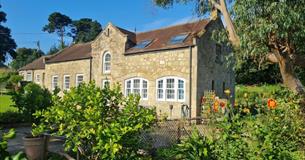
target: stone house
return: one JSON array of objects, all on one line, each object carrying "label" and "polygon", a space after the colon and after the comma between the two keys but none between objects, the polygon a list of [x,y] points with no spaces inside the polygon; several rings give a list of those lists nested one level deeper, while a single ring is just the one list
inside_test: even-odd
[{"label": "stone house", "polygon": [[102,87],[108,84],[112,85],[117,83],[121,85],[122,91],[125,95],[134,94],[139,94],[141,97],[140,104],[144,106],[155,106],[159,114],[166,114],[169,118],[196,117],[200,115],[201,111],[201,98],[206,90],[214,90],[218,96],[224,97],[224,89],[230,89],[234,95],[234,88],[235,82],[233,69],[233,65],[228,65],[226,57],[230,55],[230,50],[228,46],[217,44],[211,39],[212,33],[215,29],[223,28],[222,21],[218,18],[213,18],[159,29],[145,32],[137,33],[126,30],[109,23],[103,31],[92,42],[81,44],[76,44],[64,49],[51,57],[42,57],[20,69],[20,74],[24,76],[26,80],[35,82],[51,90],[58,86],[61,90],[69,90],[69,88],[76,86],[83,82],[88,82],[94,80],[97,85]]}]

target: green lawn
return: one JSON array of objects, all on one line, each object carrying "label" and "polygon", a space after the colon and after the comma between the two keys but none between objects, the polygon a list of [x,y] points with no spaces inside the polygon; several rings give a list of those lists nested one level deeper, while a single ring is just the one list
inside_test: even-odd
[{"label": "green lawn", "polygon": [[0,95],[0,113],[6,112],[10,110],[13,111],[17,110],[11,106],[13,103],[11,99],[11,96],[9,95]]}]

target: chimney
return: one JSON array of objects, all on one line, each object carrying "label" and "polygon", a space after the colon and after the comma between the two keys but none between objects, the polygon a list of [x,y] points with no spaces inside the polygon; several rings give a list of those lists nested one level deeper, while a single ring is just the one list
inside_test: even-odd
[{"label": "chimney", "polygon": [[210,20],[216,20],[218,18],[219,14],[218,8],[217,10],[215,7],[213,7],[211,12],[210,15]]}]

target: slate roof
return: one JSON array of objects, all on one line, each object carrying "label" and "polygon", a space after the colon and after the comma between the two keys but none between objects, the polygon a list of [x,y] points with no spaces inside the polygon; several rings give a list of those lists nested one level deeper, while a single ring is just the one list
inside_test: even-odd
[{"label": "slate roof", "polygon": [[[167,27],[150,31],[137,33],[132,32],[116,26],[116,28],[128,37],[128,41],[126,45],[126,50],[124,54],[126,55],[153,51],[179,48],[193,46],[193,38],[197,36],[199,32],[203,31],[210,21],[208,19],[204,19],[199,21]],[[44,56],[21,68],[18,70],[22,70],[45,69],[45,63],[53,63],[71,61],[78,60],[87,59],[91,58],[91,42],[86,43],[75,44],[60,51],[54,55],[50,56]],[[180,35],[182,34],[187,34],[186,39],[182,43],[176,44],[169,44],[170,39],[174,36]],[[150,44],[144,48],[134,48],[136,44],[146,40],[153,40]]]},{"label": "slate roof", "polygon": [[[128,34],[128,37],[131,37],[131,41],[132,41],[136,44],[146,40],[152,40],[152,42],[146,47],[142,49],[136,48],[131,47],[126,50],[125,54],[131,54],[135,53],[152,51],[177,48],[190,46],[194,45],[193,42],[193,38],[196,37],[199,32],[205,29],[205,28],[209,22],[209,20],[204,19],[206,20],[202,20],[190,23],[183,24],[159,29],[146,32],[139,33],[132,35]],[[181,43],[173,45],[169,43],[170,39],[174,36],[182,34],[188,34],[188,35],[185,40]]]},{"label": "slate roof", "polygon": [[54,56],[46,61],[46,63],[47,63],[66,62],[67,61],[79,60],[91,58],[91,43],[89,42],[87,43],[75,44],[68,47],[60,51]]},{"label": "slate roof", "polygon": [[42,69],[46,69],[45,68],[44,58],[48,56],[43,56],[26,65],[20,68],[19,71],[26,70]]}]

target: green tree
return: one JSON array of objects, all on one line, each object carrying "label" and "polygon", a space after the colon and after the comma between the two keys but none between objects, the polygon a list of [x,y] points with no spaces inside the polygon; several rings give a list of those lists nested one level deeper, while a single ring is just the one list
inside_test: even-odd
[{"label": "green tree", "polygon": [[16,57],[10,64],[11,67],[16,70],[24,66],[29,63],[30,63],[36,59],[44,55],[44,53],[40,50],[28,48],[18,48],[16,52]]},{"label": "green tree", "polygon": [[76,88],[71,88],[70,92],[65,92],[63,97],[54,96],[53,101],[54,105],[46,110],[36,112],[35,114],[37,118],[41,120],[40,124],[34,127],[33,134],[38,135],[46,130],[50,131],[57,135],[65,135],[65,149],[76,152],[79,150],[81,154],[81,159],[86,159],[90,160],[95,159],[138,159],[138,152],[140,148],[145,147],[140,141],[141,133],[152,126],[155,121],[155,110],[146,108],[139,106],[139,96],[132,96],[126,97],[122,94],[119,86],[115,86],[111,89],[108,85],[103,89],[96,87],[94,82],[87,84],[82,84]]},{"label": "green tree", "polygon": [[267,1],[251,0],[249,1],[236,1],[234,7],[234,20],[237,27],[237,32],[240,36],[240,53],[242,53],[246,56],[255,58],[256,59],[266,59],[279,65],[281,75],[285,85],[292,90],[300,94],[305,94],[305,89],[298,77],[295,69],[301,67],[305,67],[305,48],[303,44],[305,37],[305,17],[304,13],[305,9],[305,1],[289,1],[285,0],[281,1]]},{"label": "green tree", "polygon": [[[17,46],[14,40],[11,36],[11,32],[10,29],[2,25],[3,22],[4,24],[7,20],[6,17],[6,13],[0,10],[0,62],[5,62],[7,53],[8,54],[13,58],[15,58],[16,54],[15,51],[14,51]],[[0,4],[0,8],[1,10],[1,6]]]},{"label": "green tree", "polygon": [[69,31],[66,30],[69,30],[71,27],[72,22],[71,18],[65,15],[58,12],[53,12],[55,13],[50,14],[48,20],[48,24],[44,26],[42,30],[49,33],[54,33],[54,32],[59,36],[61,40],[60,39],[61,45],[61,49],[63,49],[65,45],[64,41],[64,37],[68,35]]},{"label": "green tree", "polygon": [[186,3],[195,1],[197,9],[200,14],[209,12],[212,9],[222,14],[226,25],[227,32],[226,36],[233,47],[237,56],[242,57],[250,57],[259,61],[268,60],[279,65],[280,71],[284,84],[291,90],[299,94],[305,95],[305,89],[295,72],[295,68],[300,67],[305,67],[305,55],[304,57],[305,47],[301,44],[304,42],[305,34],[304,30],[305,24],[304,22],[305,18],[304,12],[305,8],[305,2],[294,0],[284,0],[280,1],[276,0],[264,1],[259,0],[239,1],[235,1],[233,5],[234,23],[232,18],[229,13],[226,0],[153,0],[158,5],[164,7],[172,6],[175,3]]},{"label": "green tree", "polygon": [[[62,50],[62,48],[59,44],[59,46],[55,44],[53,45],[52,45],[47,53],[47,55],[51,55],[55,54],[60,51]],[[64,46],[63,48],[64,48],[68,47],[65,43]]]},{"label": "green tree", "polygon": [[75,43],[83,42],[87,42],[91,41],[96,38],[97,35],[102,31],[102,27],[100,23],[89,18],[82,18],[82,19],[74,21],[73,22],[73,27],[71,30],[71,35]]}]

